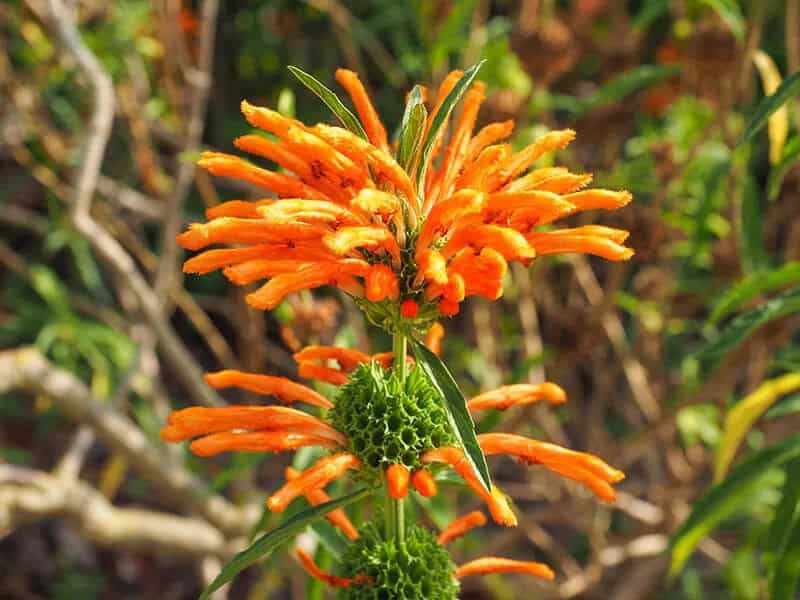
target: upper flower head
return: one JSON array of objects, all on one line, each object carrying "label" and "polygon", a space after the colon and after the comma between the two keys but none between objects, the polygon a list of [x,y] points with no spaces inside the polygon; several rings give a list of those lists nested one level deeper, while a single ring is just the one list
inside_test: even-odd
[{"label": "upper flower head", "polygon": [[235,244],[235,248],[206,250],[186,262],[185,271],[202,274],[219,268],[237,286],[264,279],[269,281],[246,298],[253,307],[271,310],[290,292],[327,285],[339,287],[359,300],[374,321],[390,330],[405,321],[427,323],[441,315],[455,315],[465,297],[477,294],[490,299],[500,298],[508,261],[532,262],[537,256],[563,252],[583,252],[614,260],[628,259],[633,252],[624,245],[626,231],[597,226],[541,230],[555,221],[584,210],[620,208],[630,201],[630,193],[585,188],[592,176],[571,173],[563,168],[531,168],[544,153],[564,148],[575,136],[572,130],[551,131],[516,153],[502,141],[512,133],[513,122],[493,123],[474,131],[480,105],[484,98],[484,85],[476,81],[464,95],[464,104],[447,143],[442,140],[452,107],[471,78],[460,71],[451,72],[442,84],[428,114],[419,94],[410,94],[406,114],[428,116],[414,127],[410,117],[394,148],[357,74],[340,68],[335,76],[352,98],[362,125],[354,130],[321,124],[311,127],[269,109],[242,102],[242,111],[251,125],[274,136],[245,135],[234,142],[239,149],[278,164],[280,172],[265,169],[236,156],[213,152],[204,153],[198,164],[215,174],[240,179],[277,196],[253,201],[231,200],[207,210],[208,222],[193,225],[178,238],[183,247],[195,250],[218,244]]}]

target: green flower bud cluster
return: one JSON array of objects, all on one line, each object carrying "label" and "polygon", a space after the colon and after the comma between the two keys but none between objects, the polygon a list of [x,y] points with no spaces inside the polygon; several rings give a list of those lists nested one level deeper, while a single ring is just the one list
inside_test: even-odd
[{"label": "green flower bud cluster", "polygon": [[412,470],[420,467],[420,456],[429,449],[456,444],[438,394],[421,369],[413,367],[404,382],[395,369],[385,369],[376,362],[359,366],[350,376],[349,382],[340,388],[329,416],[334,427],[348,437],[349,445],[348,450],[361,459],[366,471],[383,470],[393,464],[401,464]]},{"label": "green flower bud cluster", "polygon": [[392,599],[419,600],[456,600],[460,584],[453,577],[455,567],[446,551],[431,532],[417,526],[410,527],[403,545],[398,546],[394,540],[384,540],[373,524],[368,524],[362,531],[361,536],[349,548],[342,559],[341,574],[346,577],[353,577],[364,574],[373,578],[371,583],[352,585],[337,592],[337,600],[388,600]]}]

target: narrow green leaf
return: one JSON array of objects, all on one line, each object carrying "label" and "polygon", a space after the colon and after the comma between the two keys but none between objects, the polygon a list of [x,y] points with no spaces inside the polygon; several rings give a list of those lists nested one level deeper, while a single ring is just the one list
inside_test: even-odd
[{"label": "narrow green leaf", "polygon": [[639,32],[643,32],[658,19],[669,12],[669,0],[651,0],[643,4],[641,9],[632,20],[631,24],[631,28]]},{"label": "narrow green leaf", "polygon": [[436,137],[457,103],[475,78],[485,59],[465,71],[463,75],[444,100],[438,111],[434,117],[429,130],[423,144],[417,170],[417,190],[423,190],[429,158],[432,151]]},{"label": "narrow green leaf", "polygon": [[240,572],[257,561],[269,555],[277,548],[290,540],[311,524],[334,510],[365,498],[373,492],[373,488],[364,488],[348,495],[302,511],[294,515],[275,529],[263,535],[246,549],[240,552],[230,561],[226,564],[218,575],[201,595],[200,600],[207,600],[211,594],[230,581]]},{"label": "narrow green leaf", "polygon": [[770,591],[772,600],[791,600],[796,597],[795,592],[800,571],[797,567],[800,562],[800,459],[795,459],[786,468],[786,479],[780,501],[766,538],[764,551],[770,568]]},{"label": "narrow green leaf", "polygon": [[697,359],[711,363],[716,363],[726,354],[737,346],[752,333],[763,325],[782,317],[800,310],[800,287],[796,287],[786,291],[773,299],[736,317],[712,342],[695,354]]},{"label": "narrow green leaf", "polygon": [[770,587],[772,600],[793,600],[797,598],[795,593],[800,572],[798,568],[800,561],[800,518],[796,514],[788,538],[787,545],[776,567]]},{"label": "narrow green leaf", "polygon": [[715,306],[709,318],[709,323],[717,323],[741,305],[758,296],[772,292],[785,286],[800,282],[800,262],[789,262],[776,269],[750,275],[741,280],[722,296]]},{"label": "narrow green leaf", "polygon": [[649,87],[665,79],[672,77],[681,72],[681,67],[676,65],[643,65],[625,72],[607,82],[601,87],[586,98],[578,99],[573,108],[576,117],[597,108],[621,100],[635,91]]},{"label": "narrow green leaf", "polygon": [[740,138],[738,144],[744,143],[752,139],[766,124],[770,115],[778,109],[788,100],[792,97],[800,93],[800,70],[787,77],[773,94],[764,98],[757,108],[753,117],[746,127],[744,132]]},{"label": "narrow green leaf", "polygon": [[735,0],[701,0],[701,3],[710,7],[716,11],[720,17],[728,26],[737,39],[743,40],[745,32],[745,19],[740,8]]},{"label": "narrow green leaf", "polygon": [[328,522],[324,520],[320,520],[311,524],[310,528],[319,541],[322,546],[338,561],[347,550],[347,541],[340,531]]},{"label": "narrow green leaf", "polygon": [[725,519],[747,504],[751,492],[769,469],[779,466],[800,456],[800,433],[781,442],[754,452],[732,469],[726,479],[712,488],[705,496],[695,503],[688,518],[674,535],[671,544],[672,561],[669,574],[673,577],[679,573],[699,542]]},{"label": "narrow green leaf", "polygon": [[751,175],[747,174],[739,180],[739,187],[741,191],[740,231],[740,241],[743,265],[745,272],[750,273],[756,272],[768,267],[768,257],[765,250],[763,235],[763,212],[760,206],[760,192]]},{"label": "narrow green leaf", "polygon": [[486,459],[477,440],[474,422],[469,412],[466,399],[449,371],[442,361],[422,343],[411,338],[414,354],[418,365],[422,368],[429,379],[439,391],[444,402],[444,407],[448,415],[453,433],[458,441],[479,480],[487,491],[491,491],[491,480]]},{"label": "narrow green leaf", "polygon": [[331,110],[343,125],[347,129],[366,140],[367,136],[358,118],[348,109],[334,92],[314,77],[302,70],[294,66],[288,66],[289,71],[304,85],[322,100]]},{"label": "narrow green leaf", "polygon": [[409,167],[413,166],[416,157],[421,146],[424,129],[427,118],[427,110],[423,102],[421,87],[417,85],[413,89],[409,97],[401,123],[398,146],[398,162],[404,170],[409,171]]},{"label": "narrow green leaf", "polygon": [[774,200],[779,196],[783,181],[790,169],[800,158],[800,135],[795,135],[784,147],[779,161],[771,169],[768,179],[767,187],[768,191],[768,196],[770,200]]}]

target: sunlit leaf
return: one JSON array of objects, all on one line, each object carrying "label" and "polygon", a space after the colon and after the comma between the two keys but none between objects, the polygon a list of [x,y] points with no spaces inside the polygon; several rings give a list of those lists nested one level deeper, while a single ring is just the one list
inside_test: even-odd
[{"label": "sunlit leaf", "polygon": [[800,135],[795,135],[784,147],[780,158],[777,163],[772,166],[767,183],[768,196],[770,200],[775,200],[779,195],[784,179],[793,165],[800,159]]},{"label": "sunlit leaf", "polygon": [[792,97],[800,93],[800,70],[787,77],[783,81],[776,91],[772,94],[763,99],[757,108],[754,115],[746,128],[739,141],[739,144],[746,142],[753,138],[755,134],[759,132],[767,122],[770,116]]},{"label": "sunlit leaf", "polygon": [[486,459],[477,439],[474,422],[469,412],[466,399],[449,371],[442,361],[422,343],[412,339],[414,354],[418,364],[441,394],[444,406],[451,424],[451,428],[459,444],[464,450],[465,455],[478,478],[487,491],[491,490],[491,480]]},{"label": "sunlit leaf", "polygon": [[800,373],[794,373],[763,382],[758,388],[735,405],[727,414],[724,421],[722,436],[716,452],[714,481],[719,482],[724,478],[740,444],[754,423],[779,399],[784,395],[800,389]]},{"label": "sunlit leaf", "polygon": [[415,86],[410,94],[401,123],[398,141],[398,161],[403,170],[410,171],[409,167],[413,166],[422,142],[427,115],[427,110],[423,102],[421,86]]},{"label": "sunlit leaf", "polygon": [[[770,163],[775,164],[780,160],[789,130],[789,119],[788,108],[784,105],[779,108],[768,118],[769,152]],[[772,58],[759,48],[753,52],[753,61],[761,77],[764,94],[768,96],[775,93],[782,81],[781,75]]]},{"label": "sunlit leaf", "polygon": [[262,536],[246,549],[240,552],[230,561],[225,565],[217,576],[201,595],[200,600],[207,600],[211,594],[230,581],[239,573],[254,563],[266,557],[279,547],[289,541],[312,523],[320,519],[337,508],[343,507],[367,497],[374,491],[370,488],[364,488],[348,495],[302,511],[294,515],[278,527]]},{"label": "sunlit leaf", "polygon": [[288,66],[288,68],[295,77],[324,102],[347,129],[366,140],[367,136],[358,118],[348,109],[334,92],[314,77],[301,69],[294,66]]},{"label": "sunlit leaf", "polygon": [[789,262],[778,268],[748,276],[741,280],[721,297],[713,309],[709,320],[712,324],[718,322],[740,306],[758,296],[772,292],[785,286],[800,282],[800,262]]},{"label": "sunlit leaf", "polygon": [[779,443],[754,452],[733,468],[726,479],[711,489],[705,496],[695,503],[689,516],[672,538],[670,575],[674,576],[679,573],[700,541],[723,521],[747,504],[753,491],[769,469],[779,466],[800,456],[800,433]]}]

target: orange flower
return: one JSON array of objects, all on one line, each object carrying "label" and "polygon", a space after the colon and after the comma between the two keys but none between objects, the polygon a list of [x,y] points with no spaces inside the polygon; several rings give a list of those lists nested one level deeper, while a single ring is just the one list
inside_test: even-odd
[{"label": "orange flower", "polygon": [[428,470],[424,469],[419,469],[412,474],[411,481],[413,486],[420,495],[427,498],[435,496],[437,493],[437,487],[434,478]]},{"label": "orange flower", "polygon": [[[327,514],[326,518],[331,524],[340,529],[345,536],[350,540],[354,540],[359,537],[358,532],[342,508],[339,508]],[[321,489],[309,489],[304,494],[309,503],[313,506],[317,506],[330,501],[331,499],[325,491]],[[288,466],[285,472],[286,479],[290,481],[296,479],[300,476],[300,472]]]},{"label": "orange flower", "polygon": [[[246,298],[253,307],[272,310],[287,294],[330,284],[355,297],[368,312],[372,303],[391,301],[374,320],[389,328],[402,326],[402,319],[417,321],[420,329],[437,316],[456,315],[464,298],[476,294],[493,300],[502,296],[506,261],[529,263],[538,256],[578,251],[620,261],[630,258],[632,251],[624,245],[623,232],[595,226],[539,231],[535,229],[584,210],[617,209],[631,201],[629,192],[584,189],[591,181],[591,174],[574,174],[561,167],[534,168],[536,161],[546,153],[564,148],[576,136],[572,130],[550,131],[516,153],[501,141],[512,133],[514,122],[491,123],[474,133],[485,86],[477,81],[466,92],[461,112],[451,128],[441,111],[464,73],[455,70],[442,81],[421,134],[426,136],[435,122],[440,125],[424,165],[413,156],[407,171],[400,166],[383,125],[357,73],[341,68],[335,76],[351,97],[367,139],[348,129],[322,124],[310,127],[272,110],[242,102],[241,110],[250,124],[274,135],[275,140],[253,135],[242,136],[234,142],[240,150],[271,160],[287,172],[270,172],[229,154],[205,152],[198,164],[215,174],[237,178],[272,191],[280,199],[236,200],[208,209],[208,223],[193,225],[178,238],[183,247],[195,250],[214,244],[245,244],[244,248],[210,249],[186,262],[185,271],[203,274],[219,268],[237,285],[268,278],[267,283]],[[405,300],[421,300],[415,317],[400,311]]]},{"label": "orange flower", "polygon": [[293,500],[311,490],[320,489],[343,476],[347,470],[360,468],[361,464],[358,458],[348,453],[341,453],[325,457],[317,461],[313,466],[299,474],[297,478],[289,481],[271,496],[267,501],[268,508],[274,512],[283,512]]},{"label": "orange flower", "polygon": [[346,372],[350,372],[359,365],[370,361],[369,355],[360,351],[353,349],[330,346],[309,346],[294,354],[294,358],[298,363],[319,360],[336,360],[339,364],[340,368]]},{"label": "orange flower", "polygon": [[439,543],[443,545],[448,543],[463,536],[473,528],[485,525],[487,521],[483,513],[479,511],[474,511],[462,517],[455,520],[449,524],[443,532],[439,535],[438,539]]},{"label": "orange flower", "polygon": [[425,345],[437,356],[441,354],[441,346],[445,333],[443,326],[437,322],[431,326],[426,336]]},{"label": "orange flower", "polygon": [[504,410],[512,406],[524,405],[544,400],[551,404],[560,404],[566,402],[566,395],[563,389],[554,384],[548,382],[539,384],[518,384],[504,386],[492,391],[481,394],[468,401],[468,409],[473,410],[491,408]]},{"label": "orange flower", "polygon": [[236,387],[260,394],[274,395],[283,402],[301,401],[306,403],[324,408],[329,408],[333,405],[329,400],[317,392],[307,387],[286,378],[248,373],[234,370],[222,370],[224,371],[206,373],[205,378],[209,386],[219,389],[230,387]]},{"label": "orange flower", "polygon": [[465,564],[458,568],[455,573],[455,578],[461,578],[472,575],[483,575],[495,573],[506,573],[510,572],[527,574],[548,579],[552,579],[556,576],[549,567],[541,563],[528,561],[518,561],[510,559],[491,557],[485,557]]},{"label": "orange flower", "polygon": [[343,588],[351,585],[371,582],[371,577],[364,575],[360,575],[353,578],[345,578],[332,575],[325,572],[317,566],[312,557],[302,549],[298,548],[296,553],[304,568],[310,576],[324,582],[334,588]]},{"label": "orange flower", "polygon": [[410,478],[410,472],[406,467],[400,464],[394,464],[387,468],[386,472],[386,476],[389,492],[392,498],[398,499],[402,499],[407,495]]}]

